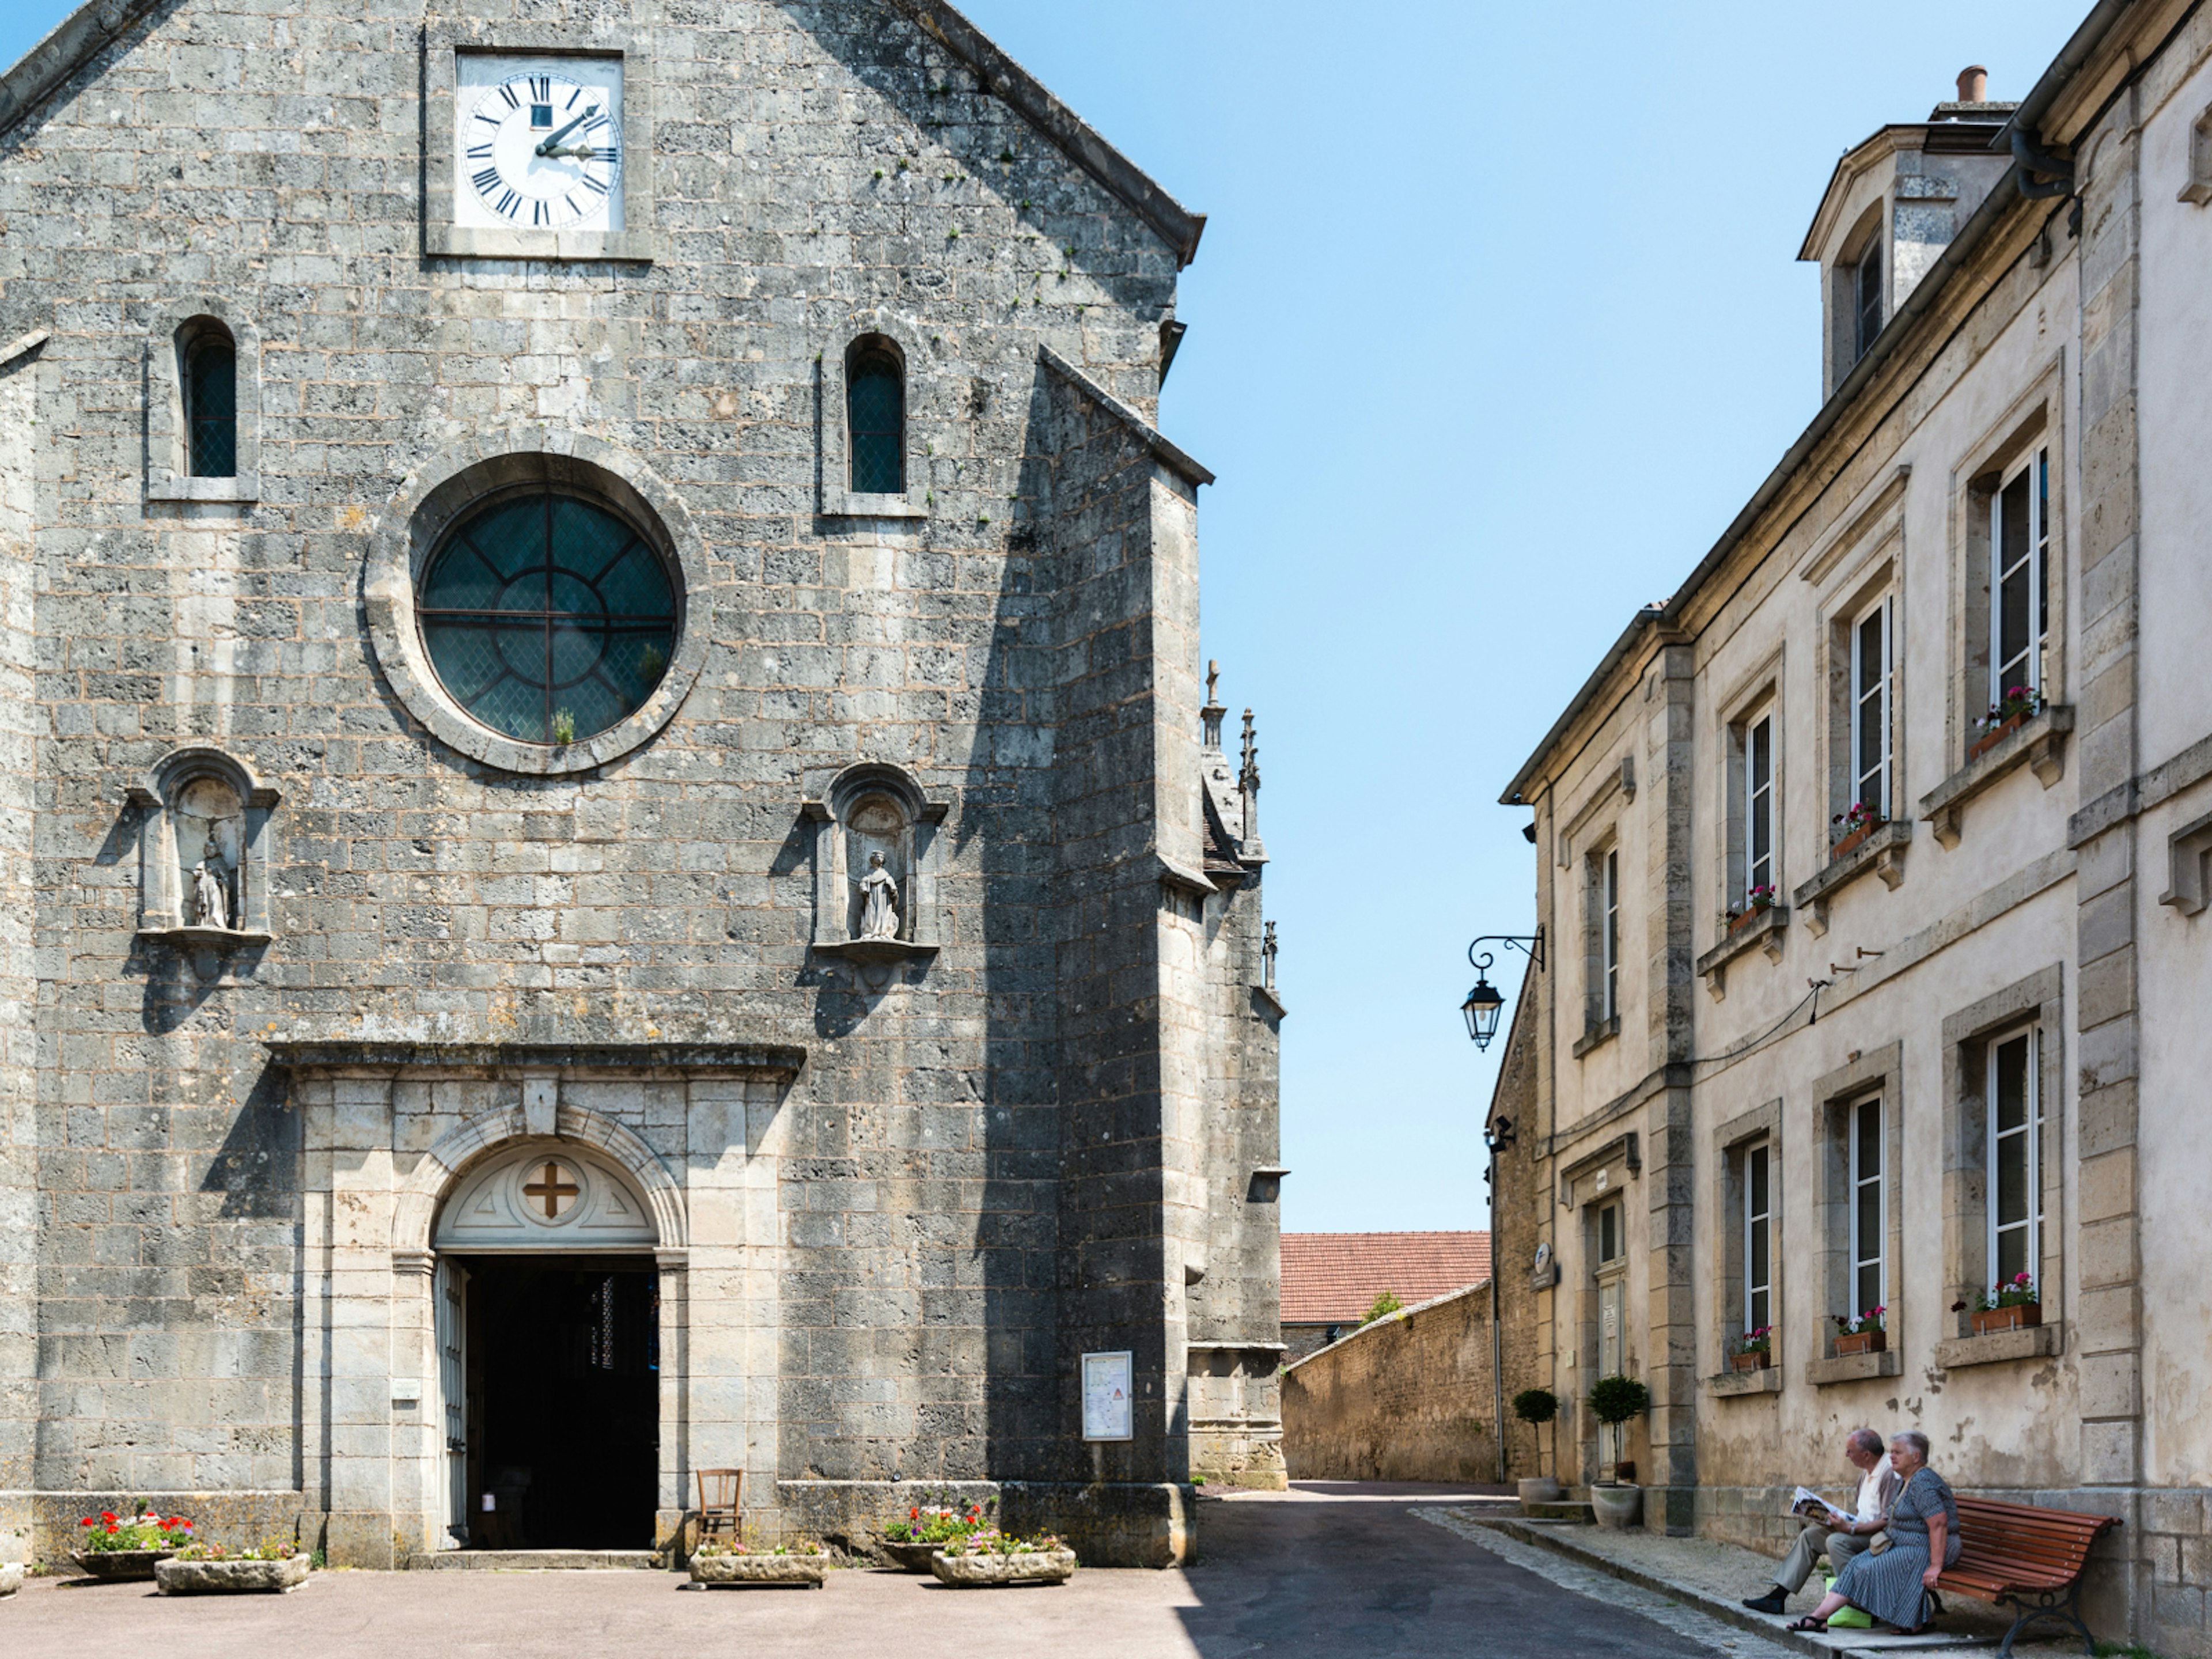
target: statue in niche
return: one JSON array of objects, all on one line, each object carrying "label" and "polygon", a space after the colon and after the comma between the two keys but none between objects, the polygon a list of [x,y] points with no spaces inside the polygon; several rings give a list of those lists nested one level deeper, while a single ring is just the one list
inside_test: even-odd
[{"label": "statue in niche", "polygon": [[900,919],[896,907],[897,888],[896,881],[885,866],[882,852],[871,852],[869,870],[860,884],[863,890],[860,935],[864,939],[896,939],[898,934]]},{"label": "statue in niche", "polygon": [[219,848],[211,836],[204,844],[203,855],[192,871],[193,913],[196,926],[228,931],[231,926],[228,884]]}]

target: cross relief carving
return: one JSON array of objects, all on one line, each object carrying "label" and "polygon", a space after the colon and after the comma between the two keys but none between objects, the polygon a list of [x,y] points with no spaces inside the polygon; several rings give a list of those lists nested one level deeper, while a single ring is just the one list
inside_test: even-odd
[{"label": "cross relief carving", "polygon": [[542,1202],[544,1217],[548,1220],[557,1220],[572,1208],[582,1188],[567,1177],[568,1173],[558,1161],[547,1159],[538,1178],[525,1184],[521,1190],[535,1204]]}]

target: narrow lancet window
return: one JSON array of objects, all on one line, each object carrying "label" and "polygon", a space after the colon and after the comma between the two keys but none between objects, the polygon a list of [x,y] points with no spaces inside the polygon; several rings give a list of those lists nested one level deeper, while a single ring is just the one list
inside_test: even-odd
[{"label": "narrow lancet window", "polygon": [[856,494],[894,495],[904,492],[904,417],[902,371],[897,358],[879,344],[858,347],[849,360],[848,401],[850,452],[850,489]]},{"label": "narrow lancet window", "polygon": [[231,336],[218,325],[203,319],[187,331],[181,342],[183,402],[191,477],[231,477],[237,474],[237,385],[236,349]]}]

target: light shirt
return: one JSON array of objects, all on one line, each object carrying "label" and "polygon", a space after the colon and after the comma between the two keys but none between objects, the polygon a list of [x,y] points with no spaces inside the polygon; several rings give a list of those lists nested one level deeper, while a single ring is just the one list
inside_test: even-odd
[{"label": "light shirt", "polygon": [[1856,1514],[1861,1522],[1887,1522],[1902,1485],[1886,1452],[1874,1468],[1863,1475],[1858,1486]]}]

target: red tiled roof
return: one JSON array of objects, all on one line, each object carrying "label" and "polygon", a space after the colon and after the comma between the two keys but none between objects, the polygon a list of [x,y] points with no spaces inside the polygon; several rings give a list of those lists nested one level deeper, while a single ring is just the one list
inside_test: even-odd
[{"label": "red tiled roof", "polygon": [[1382,1291],[1390,1291],[1407,1306],[1484,1281],[1490,1273],[1490,1234],[1486,1231],[1434,1231],[1431,1232],[1285,1233],[1281,1236],[1281,1319],[1285,1324],[1357,1322]]}]

